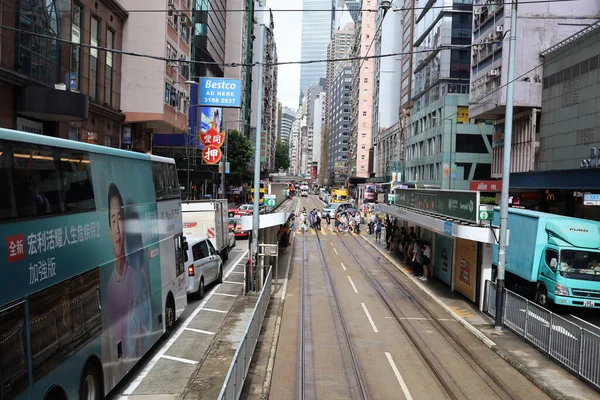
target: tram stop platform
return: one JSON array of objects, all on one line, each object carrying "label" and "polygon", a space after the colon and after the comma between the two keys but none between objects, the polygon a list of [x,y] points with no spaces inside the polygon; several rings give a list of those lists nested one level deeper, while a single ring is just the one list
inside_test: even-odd
[{"label": "tram stop platform", "polygon": [[360,236],[380,253],[382,258],[388,261],[401,271],[412,286],[413,293],[420,298],[432,300],[448,312],[456,322],[463,326],[497,354],[547,394],[551,399],[570,399],[574,400],[597,399],[599,395],[596,391],[547,357],[533,347],[526,343],[506,328],[501,331],[494,330],[494,322],[492,318],[480,311],[478,305],[452,289],[449,285],[434,277],[425,282],[413,277],[411,272],[400,257],[387,252],[385,243],[375,243],[375,236],[364,233]]}]

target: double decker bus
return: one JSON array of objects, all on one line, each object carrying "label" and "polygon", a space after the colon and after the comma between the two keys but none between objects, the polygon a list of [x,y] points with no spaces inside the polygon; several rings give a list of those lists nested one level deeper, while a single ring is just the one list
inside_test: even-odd
[{"label": "double decker bus", "polygon": [[186,244],[182,231],[180,189],[174,160],[165,158],[0,128],[0,253],[5,277],[0,284],[0,398],[53,400],[76,399],[100,400],[122,379],[163,335],[171,329],[187,305],[185,268]]},{"label": "double decker bus", "polygon": [[[259,204],[262,205],[264,200],[264,196],[266,192],[266,183],[263,181],[260,182],[259,191]],[[254,186],[252,186],[250,192],[250,201],[253,202],[254,200]]]},{"label": "double decker bus", "polygon": [[377,185],[373,184],[367,184],[364,189],[363,197],[363,201],[364,203],[371,202],[376,202],[377,198]]}]

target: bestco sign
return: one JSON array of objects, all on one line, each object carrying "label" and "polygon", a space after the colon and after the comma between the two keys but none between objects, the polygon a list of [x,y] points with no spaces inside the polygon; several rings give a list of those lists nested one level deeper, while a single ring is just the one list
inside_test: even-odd
[{"label": "bestco sign", "polygon": [[200,78],[199,87],[199,105],[202,106],[216,107],[233,108],[241,108],[241,81],[236,79],[216,78]]}]

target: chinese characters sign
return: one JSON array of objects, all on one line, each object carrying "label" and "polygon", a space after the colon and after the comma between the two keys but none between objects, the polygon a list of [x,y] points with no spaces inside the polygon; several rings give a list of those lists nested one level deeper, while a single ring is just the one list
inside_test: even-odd
[{"label": "chinese characters sign", "polygon": [[225,133],[219,133],[215,128],[211,128],[205,132],[200,132],[200,138],[201,142],[204,147],[211,145],[217,147],[221,147],[224,142]]},{"label": "chinese characters sign", "polygon": [[205,163],[211,165],[217,164],[221,159],[222,154],[220,148],[214,145],[209,145],[205,146],[202,152],[202,158],[204,162]]}]

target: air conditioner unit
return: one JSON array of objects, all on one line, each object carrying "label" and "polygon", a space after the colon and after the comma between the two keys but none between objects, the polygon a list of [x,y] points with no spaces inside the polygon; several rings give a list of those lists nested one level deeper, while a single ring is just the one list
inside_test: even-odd
[{"label": "air conditioner unit", "polygon": [[492,71],[491,69],[489,73],[490,75],[491,76],[498,76],[499,74],[499,70],[497,69],[492,69]]},{"label": "air conditioner unit", "polygon": [[494,39],[494,35],[495,34],[492,33],[488,34],[488,37],[490,41],[493,41]]},{"label": "air conditioner unit", "polygon": [[474,45],[473,48],[474,51],[478,51],[479,49],[479,45]]},{"label": "air conditioner unit", "polygon": [[498,33],[502,33],[503,31],[503,26],[499,25],[501,26],[496,26],[496,32]]}]

